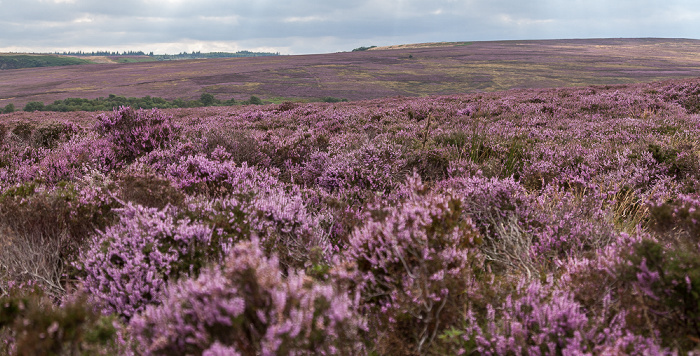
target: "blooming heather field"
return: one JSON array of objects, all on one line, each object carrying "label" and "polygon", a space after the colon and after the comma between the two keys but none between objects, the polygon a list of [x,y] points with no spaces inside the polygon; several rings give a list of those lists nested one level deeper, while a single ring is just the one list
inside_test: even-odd
[{"label": "blooming heather field", "polygon": [[282,354],[408,355],[413,354],[609,354],[673,354],[696,350],[700,334],[700,79],[624,86],[518,90],[485,94],[382,99],[334,104],[297,104],[146,111],[123,108],[103,114],[17,113],[0,115],[0,338],[0,353],[21,354],[267,355]]},{"label": "blooming heather field", "polygon": [[173,99],[196,100],[204,93],[210,93],[223,101],[234,98],[240,102],[254,95],[266,100],[315,99],[331,97],[353,100],[370,99],[394,96],[416,96],[504,90],[515,88],[534,88],[615,84],[623,84],[700,76],[700,41],[684,39],[590,39],[585,40],[510,41],[457,43],[441,43],[410,48],[403,46],[393,49],[374,49],[369,51],[310,55],[153,62],[124,64],[102,64],[0,71],[0,108],[12,103],[16,108],[23,108],[28,102],[39,101],[47,104],[68,98],[94,99],[112,94],[127,97],[149,96]]}]

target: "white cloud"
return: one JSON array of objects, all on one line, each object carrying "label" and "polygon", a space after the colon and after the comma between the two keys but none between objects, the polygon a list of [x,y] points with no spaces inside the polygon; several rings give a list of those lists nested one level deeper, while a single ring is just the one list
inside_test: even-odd
[{"label": "white cloud", "polygon": [[93,15],[89,14],[84,14],[70,22],[78,24],[85,23],[91,23],[95,21],[95,19]]},{"label": "white cloud", "polygon": [[555,19],[540,19],[520,18],[514,17],[508,14],[501,14],[497,16],[497,17],[500,22],[507,25],[526,26],[532,26],[548,24],[555,22]]},{"label": "white cloud", "polygon": [[326,21],[326,18],[321,16],[306,16],[302,17],[287,17],[283,19],[283,22],[288,23],[300,23],[315,22]]}]

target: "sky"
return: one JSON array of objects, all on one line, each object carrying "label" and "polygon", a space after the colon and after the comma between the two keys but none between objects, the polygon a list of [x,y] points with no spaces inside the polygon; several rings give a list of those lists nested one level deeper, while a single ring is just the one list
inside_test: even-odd
[{"label": "sky", "polygon": [[358,47],[430,42],[536,39],[654,37],[700,39],[700,2],[696,0],[390,0],[227,0],[0,0],[0,52],[109,51],[138,51],[173,54],[184,52],[235,52],[241,50],[276,52],[283,54],[305,54],[349,51]]}]

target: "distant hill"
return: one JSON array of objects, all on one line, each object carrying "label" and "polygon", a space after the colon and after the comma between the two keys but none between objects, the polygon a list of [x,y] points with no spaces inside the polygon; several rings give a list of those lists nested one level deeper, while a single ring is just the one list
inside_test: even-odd
[{"label": "distant hill", "polygon": [[329,97],[355,100],[397,96],[416,96],[497,91],[518,88],[540,88],[634,83],[693,77],[700,77],[700,41],[688,39],[601,39],[467,42],[403,45],[352,52],[295,56],[277,56],[170,61],[27,69],[16,71],[0,71],[0,108],[12,102],[18,109],[31,101],[51,102],[68,98],[100,98],[112,94],[129,97],[153,96],[171,100],[175,99],[196,100],[204,93],[210,93],[220,100],[245,100],[254,95],[266,100],[309,99]]},{"label": "distant hill", "polygon": [[27,68],[44,67],[63,66],[85,64],[92,63],[88,60],[54,55],[41,55],[19,54],[0,54],[0,70],[16,69]]}]

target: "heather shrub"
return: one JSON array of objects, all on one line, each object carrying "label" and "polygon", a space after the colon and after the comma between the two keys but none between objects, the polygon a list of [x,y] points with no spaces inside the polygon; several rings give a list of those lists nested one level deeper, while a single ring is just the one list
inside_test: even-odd
[{"label": "heather shrub", "polygon": [[357,354],[363,351],[360,335],[364,328],[362,319],[357,312],[357,305],[342,288],[332,283],[315,281],[300,272],[291,271],[284,277],[275,257],[268,257],[255,241],[239,243],[232,248],[223,267],[212,267],[204,270],[197,278],[187,279],[171,284],[165,292],[162,305],[150,306],[140,315],[133,318],[130,324],[137,344],[137,351],[146,355],[197,354],[257,355],[288,354],[294,355],[309,354]]},{"label": "heather shrub", "polygon": [[[282,188],[271,185],[264,190],[260,185],[229,197],[197,203],[190,206],[191,216],[213,227],[215,237],[237,241],[249,239],[251,235],[257,236],[263,249],[268,253],[278,255],[284,269],[291,268],[303,269],[311,263],[321,263],[327,261],[331,252],[331,246],[327,236],[320,227],[319,216],[312,215],[308,210],[302,196],[297,192],[285,192]],[[255,182],[247,181],[249,185]]]},{"label": "heather shrub", "polygon": [[190,194],[201,194],[220,197],[235,194],[254,194],[261,190],[282,185],[274,175],[274,171],[252,167],[245,162],[239,165],[230,160],[221,160],[214,158],[210,159],[201,154],[196,155],[180,157],[179,162],[168,165],[165,169],[165,175],[179,188]]},{"label": "heather shrub", "polygon": [[603,312],[598,315],[589,315],[574,299],[572,293],[559,289],[553,285],[535,280],[529,281],[523,280],[513,294],[507,296],[502,304],[489,305],[485,318],[479,318],[473,313],[469,312],[466,321],[466,327],[462,330],[454,329],[444,333],[442,338],[454,342],[459,353],[467,352],[488,355],[543,355],[616,354],[630,354],[641,355],[666,353],[650,338],[646,338],[632,334],[626,327],[624,314],[611,314],[610,299],[606,298],[604,303]]},{"label": "heather shrub", "polygon": [[218,261],[221,257],[226,244],[212,238],[212,228],[180,217],[176,208],[169,206],[161,210],[128,203],[119,212],[119,222],[98,233],[93,239],[91,246],[83,251],[78,267],[84,272],[83,287],[104,313],[114,313],[127,319],[144,309],[146,305],[160,302],[162,293],[167,282],[185,274],[196,275],[208,261]]},{"label": "heather shrub", "polygon": [[5,141],[8,131],[9,131],[6,125],[0,123],[0,145],[2,145]]},{"label": "heather shrub", "polygon": [[123,201],[154,208],[162,209],[169,205],[180,206],[184,206],[185,195],[172,185],[171,181],[152,174],[125,174],[119,178],[118,185],[120,189],[119,196]]},{"label": "heather shrub", "polygon": [[294,132],[287,129],[282,129],[275,133],[267,133],[266,136],[260,139],[261,151],[269,157],[270,163],[273,167],[277,167],[284,172],[291,166],[300,164],[312,154],[316,152],[327,152],[329,147],[329,140],[326,134],[322,130],[315,131],[298,129]]},{"label": "heather shrub", "polygon": [[652,201],[648,203],[650,214],[649,223],[656,231],[665,234],[670,233],[678,235],[682,239],[689,239],[694,243],[700,242],[700,194],[681,194],[673,199],[665,201]]},{"label": "heather shrub", "polygon": [[367,142],[359,149],[331,156],[322,175],[316,179],[318,185],[330,192],[336,192],[340,190],[350,190],[358,193],[362,191],[381,192],[389,192],[403,180],[406,172],[403,168],[406,164],[405,155],[401,146],[385,141]]},{"label": "heather shrub", "polygon": [[66,277],[73,275],[70,264],[77,259],[78,251],[87,241],[87,237],[98,228],[102,228],[112,221],[111,211],[115,202],[105,197],[97,184],[82,188],[69,184],[63,184],[52,190],[46,190],[31,183],[27,183],[5,191],[0,199],[0,246],[0,286],[9,283],[30,282],[39,283],[52,297],[59,297],[65,293]]},{"label": "heather shrub", "polygon": [[437,149],[431,150],[422,150],[411,156],[407,159],[405,169],[408,171],[416,171],[423,181],[439,181],[445,179],[448,174],[449,161],[445,152]]},{"label": "heather shrub", "polygon": [[687,245],[666,246],[651,240],[644,240],[634,245],[632,250],[619,265],[617,270],[621,287],[627,289],[627,293],[621,293],[622,302],[629,312],[627,318],[630,325],[634,325],[639,332],[653,335],[657,329],[660,333],[661,339],[665,345],[681,351],[690,351],[696,349],[700,335],[700,254],[695,244]]},{"label": "heather shrub", "polygon": [[11,132],[14,135],[24,142],[29,142],[31,136],[34,129],[33,125],[27,122],[23,122],[15,125]]},{"label": "heather shrub", "polygon": [[669,175],[676,177],[676,179],[680,180],[689,176],[698,176],[698,171],[700,171],[700,163],[698,163],[698,157],[692,150],[692,146],[674,148],[661,146],[660,145],[650,144],[648,150],[656,162],[665,166]]},{"label": "heather shrub", "polygon": [[470,269],[481,265],[481,260],[473,246],[479,243],[480,237],[477,229],[469,220],[462,217],[462,203],[453,196],[430,193],[416,176],[410,178],[402,189],[405,199],[396,206],[382,208],[352,233],[347,254],[358,263],[363,301],[373,319],[373,327],[383,331],[378,336],[377,346],[380,352],[421,353],[428,349],[440,331],[455,324],[458,320],[464,301],[475,288]]},{"label": "heather shrub", "polygon": [[288,111],[292,110],[298,107],[300,105],[298,104],[293,102],[285,101],[287,102],[282,102],[281,104],[277,106],[276,110],[279,112]]},{"label": "heather shrub", "polygon": [[531,199],[525,189],[516,181],[512,178],[499,179],[495,177],[489,178],[479,175],[474,176],[454,178],[441,182],[440,186],[462,201],[465,214],[469,215],[484,236],[488,236],[492,234],[490,226],[495,222],[503,221],[510,217],[514,217],[519,220],[525,220],[531,212]]},{"label": "heather shrub", "polygon": [[227,157],[232,161],[240,164],[246,162],[249,166],[268,165],[269,158],[261,151],[257,141],[250,132],[239,130],[224,130],[218,129],[207,132],[206,137],[206,152],[211,155],[217,148],[221,147],[231,156]]},{"label": "heather shrub", "polygon": [[533,252],[542,260],[579,256],[586,253],[600,249],[613,241],[616,235],[613,214],[611,210],[601,205],[601,199],[593,194],[578,195],[550,184],[537,197],[528,222],[528,229],[534,236]]},{"label": "heather shrub", "polygon": [[77,133],[79,129],[75,125],[68,123],[56,123],[36,128],[31,135],[32,144],[38,147],[50,148],[54,148],[61,142],[69,141],[71,137]]},{"label": "heather shrub", "polygon": [[102,114],[97,117],[97,121],[94,127],[95,131],[109,139],[118,158],[123,160],[130,161],[143,154],[164,146],[177,137],[179,127],[171,122],[172,118],[157,110],[147,111],[142,109],[136,110],[129,107],[120,107],[110,115]]},{"label": "heather shrub", "polygon": [[77,297],[58,307],[37,289],[31,293],[14,294],[0,297],[0,340],[0,354],[25,355],[113,355],[117,350],[115,341],[116,331],[113,318],[100,316],[86,301],[84,297]]}]

